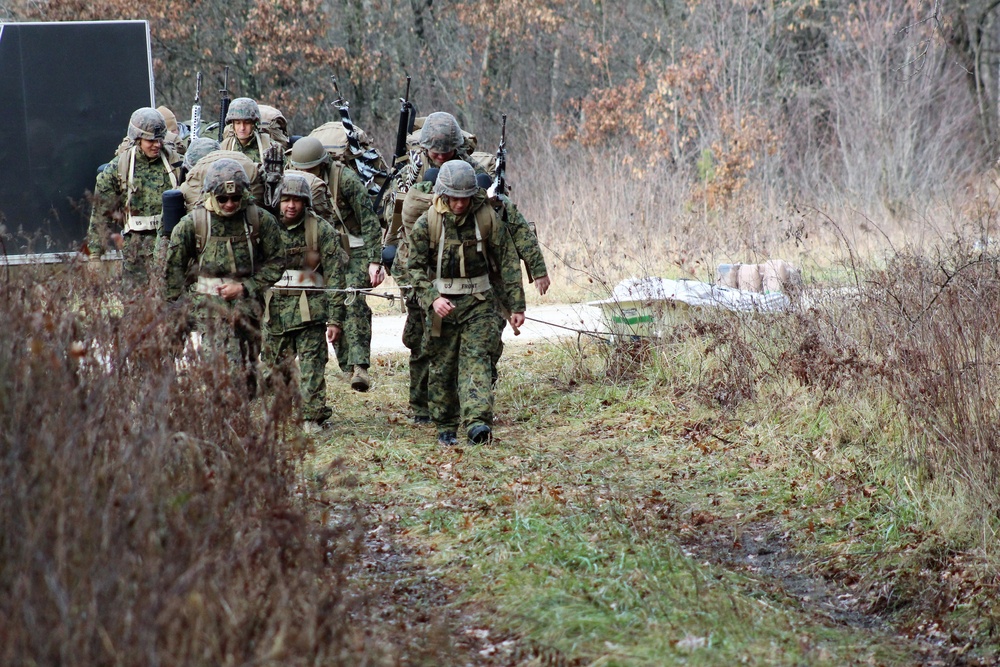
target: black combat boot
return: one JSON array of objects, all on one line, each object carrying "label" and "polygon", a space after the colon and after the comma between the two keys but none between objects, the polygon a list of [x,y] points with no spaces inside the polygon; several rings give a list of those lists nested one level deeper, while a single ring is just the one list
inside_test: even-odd
[{"label": "black combat boot", "polygon": [[469,441],[474,444],[483,444],[488,442],[491,437],[491,428],[485,424],[478,424],[469,429],[468,434]]},{"label": "black combat boot", "polygon": [[455,431],[443,431],[438,433],[438,444],[442,446],[452,446],[457,445],[457,436]]}]

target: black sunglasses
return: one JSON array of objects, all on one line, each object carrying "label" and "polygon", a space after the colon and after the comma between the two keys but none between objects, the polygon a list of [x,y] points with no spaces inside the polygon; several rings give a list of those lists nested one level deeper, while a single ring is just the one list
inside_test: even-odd
[{"label": "black sunglasses", "polygon": [[226,204],[232,202],[237,202],[242,199],[242,195],[216,195],[215,197],[216,201],[220,204]]}]

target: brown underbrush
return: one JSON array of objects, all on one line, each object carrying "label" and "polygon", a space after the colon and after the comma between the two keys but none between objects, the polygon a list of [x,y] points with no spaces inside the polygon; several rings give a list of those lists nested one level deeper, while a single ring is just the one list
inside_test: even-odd
[{"label": "brown underbrush", "polygon": [[0,285],[0,489],[0,662],[7,664],[117,665],[378,664],[379,649],[365,644],[350,622],[360,599],[348,591],[345,575],[360,546],[360,518],[347,506],[320,523],[298,468],[307,447],[292,423],[293,407],[286,391],[250,402],[241,381],[233,379],[224,359],[207,354],[181,356],[188,315],[147,295],[119,298],[112,281],[84,268],[72,267],[55,275],[27,267]]}]

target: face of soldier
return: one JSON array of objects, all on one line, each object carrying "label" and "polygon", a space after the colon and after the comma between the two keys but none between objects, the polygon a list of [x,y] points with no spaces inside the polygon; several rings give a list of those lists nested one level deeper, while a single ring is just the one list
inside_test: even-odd
[{"label": "face of soldier", "polygon": [[240,208],[242,197],[242,193],[237,194],[219,194],[215,195],[215,198],[224,215],[231,215],[236,213]]},{"label": "face of soldier", "polygon": [[155,159],[159,157],[163,145],[161,140],[157,140],[139,139],[139,147],[142,153],[149,159]]},{"label": "face of soldier", "polygon": [[254,128],[254,122],[249,120],[233,120],[233,127],[235,135],[241,143],[246,143],[248,139],[252,136]]},{"label": "face of soldier", "polygon": [[443,153],[427,150],[428,156],[435,166],[440,167],[446,162],[454,158],[456,154],[455,149],[446,153]]},{"label": "face of soldier", "polygon": [[472,198],[470,197],[454,197],[452,196],[448,198],[448,206],[455,215],[461,215],[465,213],[471,204]]},{"label": "face of soldier", "polygon": [[298,221],[304,213],[305,207],[305,200],[299,197],[289,196],[282,196],[280,203],[280,210],[283,222],[286,226],[290,226]]}]

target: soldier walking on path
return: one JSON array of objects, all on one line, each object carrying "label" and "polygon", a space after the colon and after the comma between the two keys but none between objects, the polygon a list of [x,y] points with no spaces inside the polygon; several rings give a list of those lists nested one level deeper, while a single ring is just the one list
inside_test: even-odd
[{"label": "soldier walking on path", "polygon": [[111,161],[98,176],[95,188],[93,209],[88,232],[88,251],[97,258],[110,248],[120,248],[123,256],[123,280],[128,289],[141,289],[150,285],[152,280],[162,274],[162,264],[154,268],[156,244],[162,210],[162,195],[165,190],[178,187],[180,157],[164,148],[166,125],[164,118],[155,108],[139,108],[131,115],[124,150]]},{"label": "soldier walking on path", "polygon": [[[347,233],[350,257],[345,276],[347,287],[358,289],[377,287],[386,278],[381,262],[381,228],[364,184],[353,170],[332,159],[316,137],[304,137],[296,142],[292,149],[289,162],[294,169],[306,172],[323,179],[328,186],[333,217],[330,222]],[[361,392],[367,391],[371,385],[369,373],[372,329],[372,312],[363,294],[355,294],[347,307],[342,336],[334,346],[341,371],[349,373],[352,389]]]},{"label": "soldier walking on path", "polygon": [[[421,195],[430,194],[431,183],[427,178],[428,172],[436,174],[443,163],[453,159],[466,160],[476,171],[484,173],[462,150],[465,138],[455,116],[446,112],[433,112],[424,120],[417,136],[417,147],[410,151],[405,172],[392,183],[393,190],[385,210],[391,212],[401,207],[400,220],[390,220],[384,245],[397,247],[398,259],[395,263],[395,277],[399,284],[413,284],[407,271],[408,241],[412,220],[407,220],[406,207],[412,208],[419,201],[425,206],[430,203],[423,197],[414,197],[409,193],[415,189]],[[424,324],[426,314],[414,291],[406,297],[407,316],[403,334],[403,343],[410,351],[409,365],[410,383],[409,403],[416,425],[430,422],[427,392],[428,357],[426,352]],[[405,200],[402,207],[396,206],[394,202],[401,199]]]},{"label": "soldier walking on path", "polygon": [[302,399],[302,414],[307,430],[316,430],[326,424],[333,412],[327,403],[325,371],[329,356],[327,343],[334,343],[340,338],[344,316],[344,292],[344,282],[343,269],[346,258],[337,232],[330,223],[316,215],[312,208],[311,190],[307,179],[300,175],[286,172],[283,177],[279,221],[285,256],[286,270],[280,279],[265,295],[263,362],[270,372],[281,372],[287,381],[291,381],[291,369],[297,355]]},{"label": "soldier walking on path", "polygon": [[234,375],[242,375],[251,398],[255,394],[257,385],[256,366],[260,351],[260,324],[263,292],[280,278],[284,270],[284,256],[280,229],[274,216],[253,204],[246,173],[237,161],[222,159],[212,164],[205,176],[203,201],[180,220],[172,232],[167,250],[165,295],[168,300],[188,299],[195,307],[196,328],[202,335],[202,348],[226,355]]},{"label": "soldier walking on path", "polygon": [[[524,321],[525,302],[518,259],[509,236],[476,180],[475,170],[468,162],[453,159],[442,166],[434,187],[435,196],[430,209],[416,221],[410,239],[407,267],[421,304],[429,314],[425,325],[431,334],[425,339],[429,361],[428,392],[431,417],[437,426],[439,444],[448,445],[457,443],[457,428],[462,425],[471,443],[484,443],[491,440],[494,396],[491,373],[491,357],[497,346],[499,330],[496,324],[497,300],[510,312],[510,323],[518,328]],[[492,295],[491,272],[500,295]]]}]

